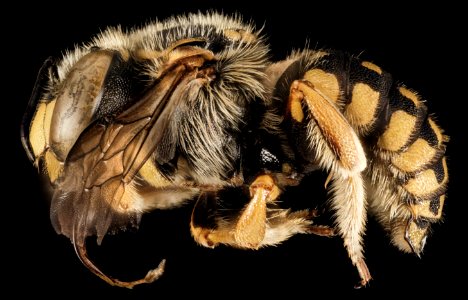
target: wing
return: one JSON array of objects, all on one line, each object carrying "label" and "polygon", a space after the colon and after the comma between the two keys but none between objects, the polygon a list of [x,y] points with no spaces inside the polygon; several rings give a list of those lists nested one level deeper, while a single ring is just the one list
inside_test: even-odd
[{"label": "wing", "polygon": [[[154,152],[157,160],[157,146],[168,142],[166,134],[171,117],[179,103],[185,99],[181,94],[186,88],[187,81],[191,79],[184,65],[178,65],[172,72],[168,72],[156,85],[148,90],[140,100],[115,118],[111,123],[105,124],[95,120],[80,136],[67,157],[62,174],[58,180],[51,204],[51,220],[56,231],[70,238],[80,259],[89,270],[110,284],[130,288],[137,284],[153,282],[163,274],[165,259],[157,268],[150,270],[144,278],[128,282],[121,281],[107,276],[88,259],[85,244],[86,237],[96,235],[99,244],[111,226],[123,229],[130,226],[137,226],[142,212],[143,200],[135,188],[134,177],[147,160]],[[165,149],[176,146],[172,145],[164,145]]]},{"label": "wing", "polygon": [[51,218],[56,231],[67,236],[76,244],[83,247],[86,236],[97,235],[99,244],[112,224],[122,228],[132,225],[137,225],[141,212],[141,200],[135,188],[134,177],[145,162],[152,154],[164,136],[171,116],[179,103],[183,99],[180,94],[184,88],[184,81],[189,80],[185,72],[185,68],[182,64],[172,72],[167,73],[155,86],[147,91],[141,99],[127,110],[119,115],[110,124],[95,121],[82,133],[70,152],[65,162],[63,174],[59,180],[53,196],[51,207]]},{"label": "wing", "polygon": [[[132,58],[125,59],[118,51],[104,50],[94,50],[82,57],[71,68],[61,67],[65,78],[58,83],[50,101],[37,105],[29,136],[30,148],[36,160],[46,160],[45,169],[54,188],[50,213],[52,224],[57,232],[70,238],[78,256],[86,267],[110,284],[130,288],[136,284],[153,282],[163,273],[164,261],[142,279],[126,282],[111,278],[99,270],[88,258],[85,245],[87,237],[96,235],[99,244],[110,228],[122,229],[138,225],[141,214],[145,208],[145,199],[137,188],[136,175],[150,157],[160,164],[172,160],[176,155],[177,119],[176,109],[185,101],[194,101],[198,96],[199,88],[207,82],[207,78],[200,78],[199,69],[206,61],[213,59],[212,52],[194,47],[180,47],[176,51],[159,54],[165,62],[157,74],[151,74],[154,80],[151,86],[142,83],[139,64]],[[22,130],[23,137],[28,131]]]}]

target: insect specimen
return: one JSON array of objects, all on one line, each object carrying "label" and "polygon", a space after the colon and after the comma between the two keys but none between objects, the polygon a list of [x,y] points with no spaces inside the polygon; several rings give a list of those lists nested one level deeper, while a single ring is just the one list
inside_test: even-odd
[{"label": "insect specimen", "polygon": [[[86,237],[96,236],[99,244],[108,232],[137,226],[143,213],[155,209],[168,209],[192,201],[191,233],[199,244],[208,247],[224,244],[239,248],[254,249],[279,243],[298,233],[311,233],[328,236],[340,235],[364,286],[371,278],[362,253],[362,238],[368,213],[376,218],[389,233],[392,243],[405,252],[421,253],[431,224],[441,218],[448,175],[444,152],[447,139],[418,94],[393,80],[391,76],[377,65],[340,51],[303,49],[280,61],[270,61],[267,40],[250,24],[245,24],[237,17],[201,13],[173,18],[128,31],[111,27],[87,43],[67,53],[60,60],[48,59],[41,70],[23,121],[22,142],[31,160],[47,177],[51,188],[51,221],[56,231],[70,238],[82,262],[94,273],[111,284],[130,288],[137,284],[154,281],[163,273],[164,261],[142,279],[126,282],[107,276],[89,260],[86,250]],[[328,174],[327,185],[331,194],[330,207],[336,217],[334,228],[313,224],[314,210],[293,210],[279,206],[278,201],[288,187],[300,185],[304,177],[318,169]],[[237,210],[223,211],[220,193],[227,188],[237,188],[244,191],[249,201]]]}]

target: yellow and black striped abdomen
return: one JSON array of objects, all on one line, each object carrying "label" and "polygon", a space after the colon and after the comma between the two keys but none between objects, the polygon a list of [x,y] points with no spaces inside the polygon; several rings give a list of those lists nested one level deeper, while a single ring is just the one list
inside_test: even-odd
[{"label": "yellow and black striped abdomen", "polygon": [[446,161],[444,155],[447,138],[432,116],[427,112],[427,108],[420,96],[410,89],[394,80],[391,75],[373,63],[361,60],[341,52],[331,52],[321,53],[305,51],[297,56],[298,67],[295,67],[297,75],[289,76],[306,80],[328,100],[335,103],[358,135],[366,152],[367,168],[364,172],[367,188],[367,199],[369,210],[391,234],[393,243],[403,251],[413,251],[418,254],[422,251],[431,223],[436,222],[441,218],[448,176]]},{"label": "yellow and black striped abdomen", "polygon": [[407,251],[411,250],[418,254],[422,251],[431,223],[437,221],[441,218],[448,175],[445,157],[445,147],[444,143],[447,139],[432,117],[427,112],[426,106],[416,93],[404,86],[393,81],[391,76],[373,63],[351,59],[349,86],[350,93],[343,111],[350,123],[361,136],[367,150],[369,165],[367,172],[369,189],[368,200],[371,210],[391,233],[394,244],[401,249]]}]

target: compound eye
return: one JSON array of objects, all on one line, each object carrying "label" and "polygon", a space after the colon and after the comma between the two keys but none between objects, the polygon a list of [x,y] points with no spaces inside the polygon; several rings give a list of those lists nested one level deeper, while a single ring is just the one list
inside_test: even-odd
[{"label": "compound eye", "polygon": [[77,62],[68,74],[58,95],[51,121],[50,138],[51,146],[60,161],[64,161],[68,153],[81,133],[94,119],[96,110],[99,107],[103,91],[103,87],[108,70],[114,58],[114,52],[101,50],[99,51],[94,51],[86,55]]}]

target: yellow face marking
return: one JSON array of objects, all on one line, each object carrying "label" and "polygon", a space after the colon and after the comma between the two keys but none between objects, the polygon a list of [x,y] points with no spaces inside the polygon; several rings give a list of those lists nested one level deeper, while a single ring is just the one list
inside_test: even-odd
[{"label": "yellow face marking", "polygon": [[338,101],[340,94],[340,90],[338,81],[335,75],[331,74],[332,73],[327,73],[322,70],[318,69],[314,69],[306,72],[304,76],[304,79],[310,82],[315,88],[315,89],[319,90],[331,100],[331,101],[336,103]]},{"label": "yellow face marking", "polygon": [[419,98],[415,93],[404,87],[400,87],[399,90],[401,94],[405,97],[409,99],[414,103],[416,107],[420,106],[421,102]]},{"label": "yellow face marking", "polygon": [[422,201],[418,203],[410,205],[413,213],[416,217],[424,217],[432,219],[438,219],[441,217],[442,213],[443,204],[445,199],[445,195],[441,195],[439,199],[439,203],[440,203],[438,211],[435,214],[431,208],[431,201],[429,200]]},{"label": "yellow face marking", "polygon": [[444,138],[443,134],[442,129],[438,127],[438,125],[431,119],[433,118],[428,118],[428,121],[431,128],[435,134],[437,138],[438,142],[438,146],[440,146],[445,139]]},{"label": "yellow face marking", "polygon": [[427,169],[408,181],[408,183],[404,186],[407,191],[412,194],[420,197],[429,195],[434,192],[445,183],[444,179],[440,184],[437,180],[435,172],[431,169]]},{"label": "yellow face marking", "polygon": [[46,142],[48,145],[50,140],[50,135],[51,123],[54,110],[56,102],[55,98],[54,100],[47,103],[46,114],[44,120],[44,130]]},{"label": "yellow face marking", "polygon": [[37,106],[36,111],[31,123],[29,138],[32,149],[35,157],[37,158],[45,149],[49,143],[49,137],[51,120],[53,112],[55,105],[55,100],[48,102],[40,102]]},{"label": "yellow face marking", "polygon": [[139,171],[139,173],[144,180],[154,187],[159,188],[161,188],[169,185],[172,183],[162,176],[162,175],[151,160],[152,159],[148,159]]},{"label": "yellow face marking", "polygon": [[396,167],[405,172],[414,172],[419,170],[425,165],[431,161],[435,155],[437,151],[429,145],[427,141],[423,139],[419,138],[405,151],[399,155],[395,156],[392,162]]},{"label": "yellow face marking", "polygon": [[62,163],[60,163],[53,153],[49,150],[47,151],[46,151],[44,156],[45,164],[46,171],[48,175],[51,182],[54,183],[56,180],[60,175],[62,171]]},{"label": "yellow face marking", "polygon": [[416,124],[417,118],[401,110],[400,110],[393,113],[391,117],[387,128],[378,141],[378,146],[383,149],[391,151],[397,151],[401,149],[408,141],[413,131]]},{"label": "yellow face marking", "polygon": [[376,65],[372,63],[367,61],[364,61],[360,64],[364,67],[373,71],[374,71],[380,75],[382,75],[382,69]]},{"label": "yellow face marking", "polygon": [[44,150],[46,146],[46,139],[44,129],[44,120],[46,115],[46,111],[47,103],[39,103],[31,123],[30,131],[29,136],[29,140],[35,157],[39,156]]},{"label": "yellow face marking", "polygon": [[378,107],[380,95],[380,93],[372,89],[369,85],[362,83],[358,83],[353,87],[352,97],[352,101],[346,108],[345,114],[352,125],[360,127],[365,127],[373,124],[374,120],[375,113]]}]

